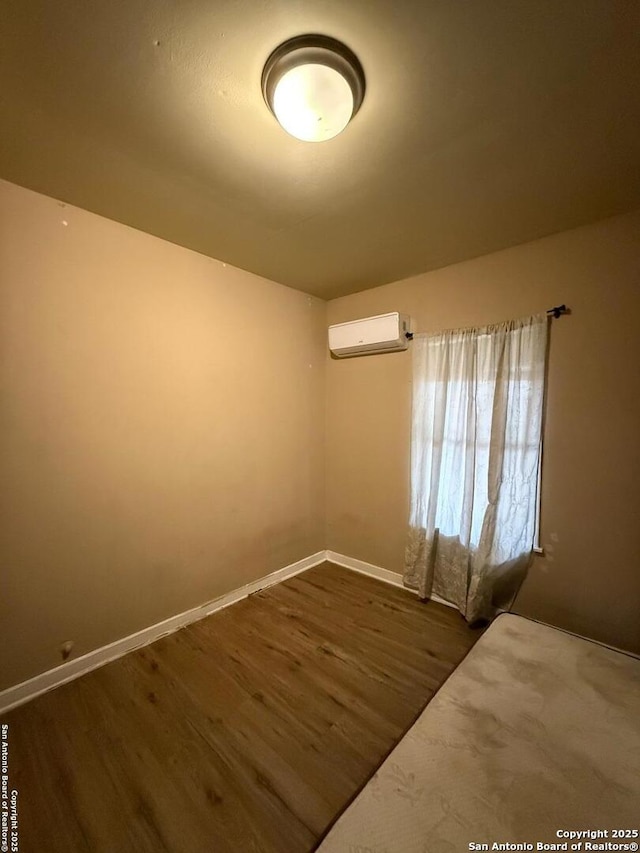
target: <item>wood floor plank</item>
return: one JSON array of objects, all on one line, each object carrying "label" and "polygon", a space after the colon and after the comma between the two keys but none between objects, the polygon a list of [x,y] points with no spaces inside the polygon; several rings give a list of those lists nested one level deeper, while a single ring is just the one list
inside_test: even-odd
[{"label": "wood floor plank", "polygon": [[434,693],[478,638],[454,609],[421,601],[406,591],[327,563],[253,596],[36,699],[4,717],[10,727],[11,785],[19,790],[20,852],[83,853],[120,853],[126,851],[181,853],[307,853],[399,740]]}]

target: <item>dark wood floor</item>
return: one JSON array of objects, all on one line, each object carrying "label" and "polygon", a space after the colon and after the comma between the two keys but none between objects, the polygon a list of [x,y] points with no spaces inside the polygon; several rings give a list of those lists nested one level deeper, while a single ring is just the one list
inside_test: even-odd
[{"label": "dark wood floor", "polygon": [[434,603],[421,603],[409,593],[330,564],[324,564],[209,617],[14,710],[2,720],[9,723],[11,786],[19,789],[20,853],[64,852],[119,853],[304,853],[311,849],[413,722],[426,703],[478,638],[456,611]]}]

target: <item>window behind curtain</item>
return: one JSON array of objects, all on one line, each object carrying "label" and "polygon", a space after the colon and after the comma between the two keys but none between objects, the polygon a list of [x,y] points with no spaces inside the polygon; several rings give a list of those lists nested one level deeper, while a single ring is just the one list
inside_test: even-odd
[{"label": "window behind curtain", "polygon": [[414,340],[414,375],[413,400],[410,529],[405,580],[427,596],[435,583],[441,593],[453,590],[454,601],[465,613],[470,589],[477,585],[480,575],[501,574],[501,567],[531,555],[537,524],[538,484],[546,350],[547,318],[542,315],[496,326],[417,336]]}]

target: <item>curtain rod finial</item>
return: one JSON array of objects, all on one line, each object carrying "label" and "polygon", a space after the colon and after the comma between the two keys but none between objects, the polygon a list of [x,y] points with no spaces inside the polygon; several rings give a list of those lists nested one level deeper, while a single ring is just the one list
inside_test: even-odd
[{"label": "curtain rod finial", "polygon": [[547,315],[552,315],[556,319],[560,317],[561,315],[570,313],[570,309],[564,304],[560,305],[547,310]]}]

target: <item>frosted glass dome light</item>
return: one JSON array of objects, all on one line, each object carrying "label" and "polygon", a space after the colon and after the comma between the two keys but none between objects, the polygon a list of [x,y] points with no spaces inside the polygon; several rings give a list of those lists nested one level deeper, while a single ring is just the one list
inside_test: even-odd
[{"label": "frosted glass dome light", "polygon": [[305,142],[318,142],[330,139],[344,130],[361,105],[365,87],[364,74],[356,56],[344,45],[327,36],[299,36],[281,45],[271,54],[265,66],[262,79],[263,92],[266,102],[280,124],[291,135]]},{"label": "frosted glass dome light", "polygon": [[284,129],[293,136],[304,141],[320,141],[334,137],[344,129],[350,120],[353,113],[353,96],[350,86],[341,74],[328,66],[317,64],[308,64],[294,67],[283,75],[276,85],[273,98],[273,112]]}]

